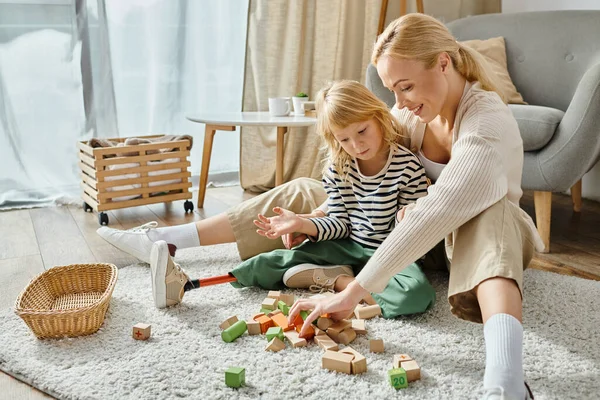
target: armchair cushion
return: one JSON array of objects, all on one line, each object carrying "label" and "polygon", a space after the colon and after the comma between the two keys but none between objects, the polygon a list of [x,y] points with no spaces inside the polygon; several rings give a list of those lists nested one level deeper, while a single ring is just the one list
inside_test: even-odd
[{"label": "armchair cushion", "polygon": [[503,37],[497,37],[484,40],[467,40],[460,43],[478,52],[488,63],[490,72],[495,76],[495,81],[498,91],[502,93],[509,104],[527,104],[514,85],[508,72],[505,42]]},{"label": "armchair cushion", "polygon": [[548,107],[531,105],[522,105],[512,104],[508,106],[517,121],[523,141],[524,151],[533,151],[542,149],[550,140],[553,136],[565,113],[557,109]]}]

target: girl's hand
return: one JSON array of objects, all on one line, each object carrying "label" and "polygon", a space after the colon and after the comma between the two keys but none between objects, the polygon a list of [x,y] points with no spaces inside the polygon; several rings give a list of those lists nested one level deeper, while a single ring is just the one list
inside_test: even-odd
[{"label": "girl's hand", "polygon": [[[286,249],[291,249],[299,245],[305,241],[309,237],[305,234],[300,234],[295,237],[295,233],[289,233],[282,236],[282,240]],[[311,218],[324,217],[325,213],[320,210],[316,210],[309,214],[298,214],[299,217],[306,218]]]},{"label": "girl's hand", "polygon": [[291,323],[300,312],[304,310],[312,310],[305,321],[299,334],[301,338],[306,332],[311,323],[321,315],[329,313],[332,319],[337,320],[346,318],[350,315],[361,300],[370,293],[366,290],[355,281],[352,281],[343,291],[332,296],[320,299],[301,299],[295,302],[289,312],[288,321]]},{"label": "girl's hand", "polygon": [[292,234],[299,231],[302,227],[303,223],[303,219],[293,212],[276,206],[273,210],[277,215],[273,217],[268,218],[261,214],[258,215],[258,220],[253,221],[258,228],[257,233],[270,239],[276,239],[287,234]]},{"label": "girl's hand", "polygon": [[291,249],[303,243],[308,237],[306,234],[300,234],[296,236],[295,235],[294,233],[289,233],[282,236],[282,240],[284,245],[287,250]]}]

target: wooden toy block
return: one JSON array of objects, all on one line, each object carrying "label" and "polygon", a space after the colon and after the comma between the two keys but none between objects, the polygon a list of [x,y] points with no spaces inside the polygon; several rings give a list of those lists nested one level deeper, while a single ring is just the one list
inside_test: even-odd
[{"label": "wooden toy block", "polygon": [[366,321],[362,319],[353,319],[352,321],[351,319],[352,325],[352,329],[358,334],[366,334]]},{"label": "wooden toy block", "polygon": [[405,370],[407,377],[408,382],[412,382],[420,379],[421,375],[420,368],[417,363],[416,361],[412,360],[408,361],[404,361],[401,363],[401,367]]},{"label": "wooden toy block", "polygon": [[254,320],[258,320],[259,317],[264,316],[265,316],[265,313],[259,312],[261,313],[258,313],[254,315],[253,315],[252,319]]},{"label": "wooden toy block", "polygon": [[248,321],[246,322],[249,335],[256,335],[261,334],[261,330],[259,322],[252,320],[254,321]]},{"label": "wooden toy block", "polygon": [[229,328],[231,325],[235,324],[238,320],[237,316],[230,316],[230,317],[223,321],[219,326],[221,330],[222,330]]},{"label": "wooden toy block", "polygon": [[357,335],[355,331],[351,328],[348,328],[341,332],[338,336],[338,342],[347,345],[353,341],[356,337]]},{"label": "wooden toy block", "polygon": [[408,381],[405,370],[402,368],[395,368],[388,371],[388,374],[390,385],[396,389],[405,388],[409,387],[408,386]]},{"label": "wooden toy block", "polygon": [[279,298],[279,302],[280,301],[284,302],[287,306],[291,307],[294,304],[295,300],[295,295],[293,294],[287,294],[281,293]]},{"label": "wooden toy block", "polygon": [[280,327],[285,332],[292,330],[293,330],[293,328],[288,322],[288,320],[286,316],[280,311],[280,312],[272,316],[271,317],[271,318],[276,326]]},{"label": "wooden toy block", "polygon": [[351,363],[352,369],[352,374],[358,374],[363,373],[367,371],[367,365],[366,358],[361,354],[352,348],[350,347],[346,347],[339,352],[350,354],[354,357]]},{"label": "wooden toy block", "polygon": [[281,327],[272,327],[267,330],[266,335],[267,341],[271,341],[274,337],[278,337],[279,339],[283,341],[284,339],[283,331]]},{"label": "wooden toy block", "polygon": [[237,388],[242,387],[245,383],[245,369],[238,367],[231,367],[226,370],[225,375],[225,382],[228,387]]},{"label": "wooden toy block", "polygon": [[317,327],[313,327],[315,331],[315,337],[320,335],[322,334],[326,334],[326,332],[325,331],[320,329]]},{"label": "wooden toy block", "polygon": [[274,310],[263,308],[262,309],[261,307],[260,312],[266,315],[270,314],[269,313],[273,311]]},{"label": "wooden toy block", "polygon": [[329,335],[332,331],[338,334],[345,330],[346,329],[351,327],[352,325],[351,321],[347,320],[344,319],[336,322],[333,324],[328,328],[327,327],[327,332]]},{"label": "wooden toy block", "polygon": [[151,335],[151,325],[142,323],[139,323],[133,326],[132,337],[137,340],[147,340]]},{"label": "wooden toy block", "polygon": [[363,306],[365,307],[358,306],[355,310],[355,315],[357,319],[369,319],[379,315],[381,315],[381,309],[379,305],[372,305],[368,306]]},{"label": "wooden toy block", "polygon": [[326,331],[330,326],[334,324],[334,322],[332,319],[323,317],[320,317],[317,321],[317,327],[322,330]]},{"label": "wooden toy block", "polygon": [[292,325],[294,325],[294,327],[300,326],[301,327],[304,323],[304,321],[300,315],[298,313],[294,319]]},{"label": "wooden toy block", "polygon": [[276,305],[278,300],[273,298],[267,298],[262,302],[261,307],[262,309],[266,309],[271,310],[271,311],[276,309]]},{"label": "wooden toy block", "polygon": [[274,310],[267,314],[267,316],[271,318],[275,315],[278,314],[282,314],[283,316],[283,312],[281,310],[277,309]]},{"label": "wooden toy block", "polygon": [[330,337],[325,334],[321,334],[323,335],[315,336],[314,339],[315,343],[324,350],[338,351],[339,347],[337,343],[333,341]]},{"label": "wooden toy block", "polygon": [[300,311],[300,315],[304,321],[305,320],[306,320],[310,313],[309,311],[303,310],[304,311]]},{"label": "wooden toy block", "polygon": [[322,358],[322,368],[340,372],[348,374],[351,374],[352,370],[351,363],[354,358],[354,356],[350,354],[343,353],[327,350],[324,354]]},{"label": "wooden toy block", "polygon": [[268,344],[265,349],[265,351],[270,351],[277,352],[284,349],[286,344],[277,337],[274,337]]},{"label": "wooden toy block", "polygon": [[224,341],[229,343],[235,340],[244,333],[247,329],[246,321],[242,320],[236,322],[232,325],[221,332],[221,336]]},{"label": "wooden toy block", "polygon": [[330,331],[332,332],[327,332],[327,334],[330,338],[332,340],[336,342],[337,343],[339,343],[339,333],[336,331]]},{"label": "wooden toy block", "polygon": [[284,333],[285,336],[294,348],[307,346],[307,342],[306,339],[302,338],[299,337],[297,332],[293,330],[290,330]]},{"label": "wooden toy block", "polygon": [[279,301],[281,295],[280,291],[269,291],[267,297],[270,298],[277,299],[275,300]]},{"label": "wooden toy block", "polygon": [[369,341],[370,345],[370,351],[376,353],[381,353],[385,351],[384,348],[384,343],[382,339],[372,339]]},{"label": "wooden toy block", "polygon": [[274,324],[273,320],[265,315],[263,315],[257,319],[257,321],[260,325],[261,333],[265,334],[269,328],[274,326]]},{"label": "wooden toy block", "polygon": [[285,316],[289,315],[289,311],[290,307],[283,301],[279,300],[281,301],[278,301],[278,309],[282,311]]},{"label": "wooden toy block", "polygon": [[411,361],[412,359],[413,358],[406,354],[395,354],[393,358],[393,364],[394,368],[400,368],[402,362]]},{"label": "wooden toy block", "polygon": [[[315,336],[315,332],[313,327],[314,326],[310,325],[307,330],[307,332],[303,335],[299,336],[307,340],[311,340]],[[302,328],[302,325],[297,325],[296,324],[295,329],[299,334]]]}]

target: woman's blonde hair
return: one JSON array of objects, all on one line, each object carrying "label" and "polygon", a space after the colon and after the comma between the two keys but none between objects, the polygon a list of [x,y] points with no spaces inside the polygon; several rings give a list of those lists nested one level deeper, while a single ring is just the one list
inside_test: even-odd
[{"label": "woman's blonde hair", "polygon": [[333,135],[334,131],[345,128],[354,123],[367,121],[373,119],[380,126],[384,141],[387,145],[403,144],[407,136],[404,129],[390,112],[386,104],[378,98],[363,85],[350,79],[331,82],[321,89],[317,95],[315,105],[317,116],[317,132],[324,140],[328,158],[324,170],[324,174],[332,164],[337,172],[345,179],[350,163],[351,157],[342,147]]},{"label": "woman's blonde hair", "polygon": [[469,81],[478,81],[484,90],[496,92],[506,103],[505,96],[497,89],[486,61],[479,53],[457,42],[451,33],[441,22],[430,16],[418,13],[405,15],[391,22],[377,40],[372,55],[371,63],[376,66],[381,57],[388,56],[398,59],[409,59],[423,62],[428,69],[433,67],[437,63],[439,54],[445,52],[449,55],[456,70]]}]

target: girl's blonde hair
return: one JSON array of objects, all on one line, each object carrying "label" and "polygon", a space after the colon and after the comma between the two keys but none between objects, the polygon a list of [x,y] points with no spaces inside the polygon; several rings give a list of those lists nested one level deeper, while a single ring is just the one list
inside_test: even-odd
[{"label": "girl's blonde hair", "polygon": [[317,132],[325,142],[328,158],[324,170],[324,174],[332,164],[337,172],[345,179],[350,163],[351,157],[342,147],[333,135],[334,131],[345,128],[353,123],[362,122],[374,119],[380,126],[384,141],[387,145],[402,144],[407,137],[404,129],[390,112],[386,104],[378,98],[363,85],[358,82],[350,80],[340,80],[328,84],[317,93],[315,106],[317,115]]},{"label": "girl's blonde hair", "polygon": [[409,59],[423,62],[428,69],[433,67],[437,62],[439,54],[445,52],[449,55],[456,70],[469,81],[478,81],[484,90],[496,92],[506,104],[505,96],[497,89],[486,61],[479,53],[457,42],[450,32],[441,22],[430,16],[418,13],[404,15],[390,23],[377,40],[372,55],[371,63],[375,66],[382,56],[388,56],[398,59]]}]

